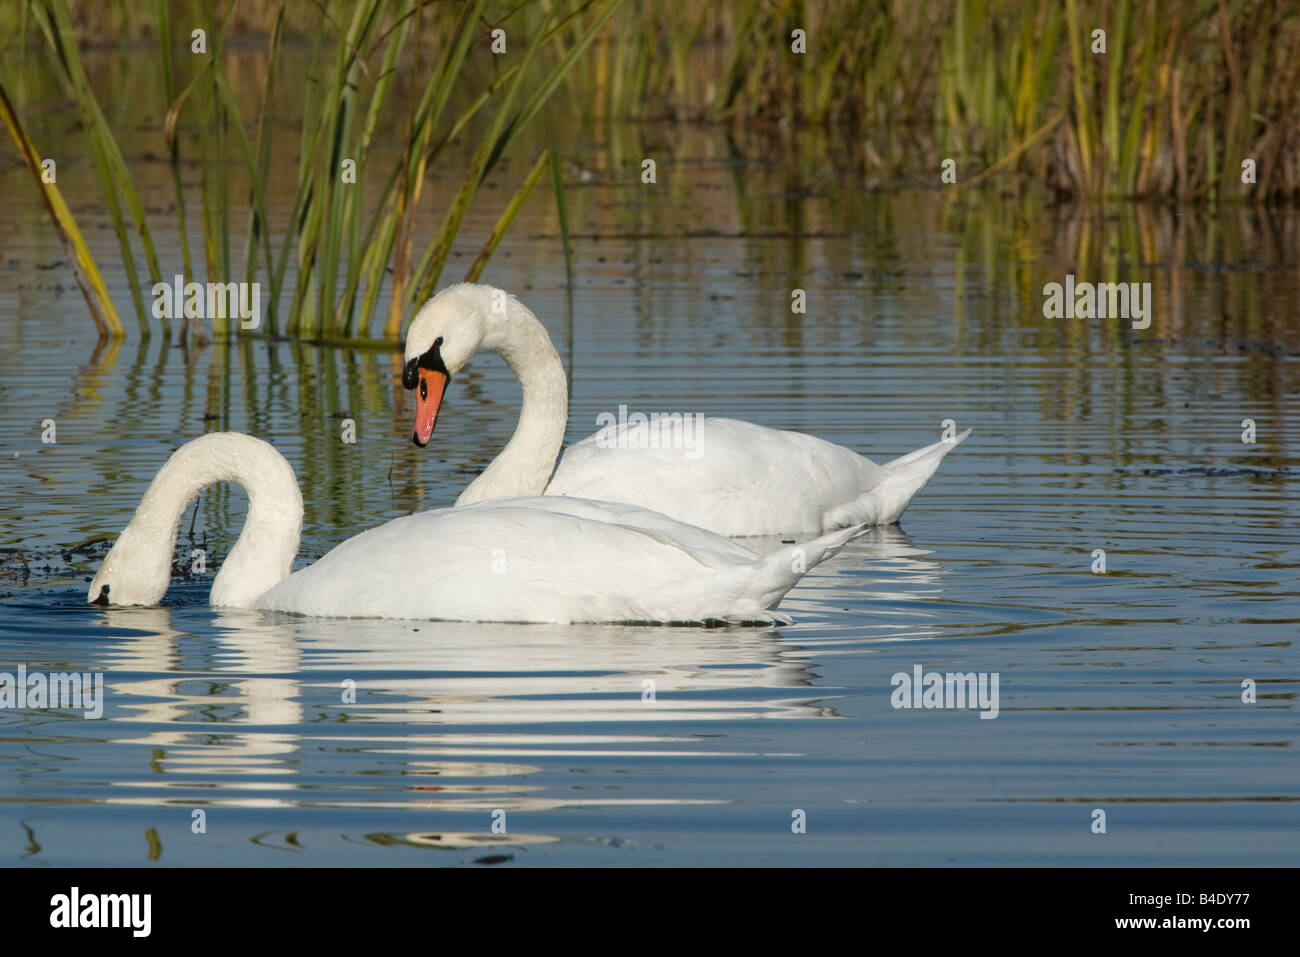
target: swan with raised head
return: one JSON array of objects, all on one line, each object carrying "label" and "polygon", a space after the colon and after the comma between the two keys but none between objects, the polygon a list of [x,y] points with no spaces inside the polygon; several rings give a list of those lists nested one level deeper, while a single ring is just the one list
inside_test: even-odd
[{"label": "swan with raised head", "polygon": [[292,467],[269,443],[240,433],[211,433],[186,443],[168,459],[90,584],[88,598],[93,604],[156,605],[166,593],[180,521],[187,506],[201,490],[218,481],[235,481],[247,489],[249,506],[244,528],[212,583],[213,606],[253,608],[317,616],[531,622],[790,622],[775,606],[806,570],[833,554],[861,528],[845,529],[763,557],[729,539],[633,505],[555,497],[505,498],[468,507],[433,510],[399,518],[346,540],[310,566],[291,573],[302,528],[303,502]]},{"label": "swan with raised head", "polygon": [[702,418],[694,448],[681,440],[659,448],[643,422],[612,424],[570,447],[556,465],[566,428],[568,401],[563,365],[543,325],[527,307],[503,290],[479,284],[456,284],[441,291],[422,307],[410,325],[405,347],[404,386],[418,391],[413,441],[423,447],[431,437],[448,382],[480,349],[496,352],[507,362],[521,384],[523,397],[519,424],[504,451],[458,496],[457,505],[516,495],[572,496],[636,504],[725,536],[747,536],[825,532],[850,526],[893,524],[931,477],[946,454],[969,434],[969,430],[880,465],[845,447],[803,433],[778,430],[727,418]]}]

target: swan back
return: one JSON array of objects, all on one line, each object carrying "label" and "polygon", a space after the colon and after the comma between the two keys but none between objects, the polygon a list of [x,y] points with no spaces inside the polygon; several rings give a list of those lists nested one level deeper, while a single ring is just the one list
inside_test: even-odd
[{"label": "swan back", "polygon": [[709,417],[700,422],[693,447],[652,447],[644,428],[622,425],[608,434],[599,432],[567,448],[546,491],[547,495],[572,495],[632,502],[721,534],[739,536],[822,531],[858,523],[824,524],[825,511],[838,503],[854,500],[886,479],[888,472],[849,449],[803,433],[776,430],[738,420]]},{"label": "swan back", "polygon": [[259,600],[259,608],[319,616],[531,622],[612,622],[789,621],[773,608],[808,568],[832,554],[857,528],[761,558],[741,544],[632,505],[550,496],[505,499],[403,516],[342,543],[311,566],[294,573]]}]

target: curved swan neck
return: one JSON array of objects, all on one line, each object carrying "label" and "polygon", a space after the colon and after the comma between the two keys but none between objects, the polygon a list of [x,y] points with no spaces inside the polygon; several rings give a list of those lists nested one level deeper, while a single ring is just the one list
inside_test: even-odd
[{"label": "curved swan neck", "polygon": [[505,310],[494,312],[489,305],[483,309],[484,333],[479,348],[494,351],[504,359],[519,380],[522,391],[522,405],[517,427],[510,441],[484,472],[469,485],[457,500],[457,506],[501,496],[539,495],[543,493],[554,470],[566,430],[568,405],[567,382],[562,363],[545,328],[532,312],[512,296],[504,296]]},{"label": "curved swan neck", "polygon": [[93,601],[101,584],[110,584],[108,599],[111,604],[156,604],[166,591],[180,523],[188,504],[205,488],[219,481],[237,481],[248,493],[249,507],[243,530],[212,583],[211,602],[214,606],[246,607],[289,574],[299,546],[303,511],[301,495],[292,467],[272,446],[257,438],[237,433],[210,433],[183,445],[169,459],[152,482],[134,516],[106,558],[90,589]]}]

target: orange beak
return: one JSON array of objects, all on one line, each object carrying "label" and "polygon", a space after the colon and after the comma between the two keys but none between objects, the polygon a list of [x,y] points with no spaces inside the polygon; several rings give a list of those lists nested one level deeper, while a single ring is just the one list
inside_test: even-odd
[{"label": "orange beak", "polygon": [[427,444],[434,430],[443,397],[449,380],[447,375],[439,371],[420,368],[418,373],[416,418],[412,438],[415,445],[422,447]]}]

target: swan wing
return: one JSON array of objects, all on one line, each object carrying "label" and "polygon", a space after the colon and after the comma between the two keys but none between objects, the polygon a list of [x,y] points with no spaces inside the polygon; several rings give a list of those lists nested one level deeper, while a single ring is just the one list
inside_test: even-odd
[{"label": "swan wing", "polygon": [[[547,495],[570,495],[632,502],[724,535],[741,536],[820,531],[829,527],[824,520],[827,511],[856,500],[891,477],[887,469],[844,447],[804,433],[772,429],[744,421],[709,417],[696,427],[691,448],[678,441],[675,447],[648,447],[656,438],[655,428],[639,425],[612,426],[571,446],[564,454],[546,491]],[[665,429],[657,433],[662,445]]]},{"label": "swan wing", "polygon": [[832,553],[839,539],[809,543],[799,560],[783,551],[762,559],[739,544],[630,505],[541,497],[499,500],[401,517],[341,543],[313,565],[296,572],[265,594],[257,604],[264,609],[322,616],[536,622],[695,622],[712,620],[789,621],[772,609],[807,569]]}]

